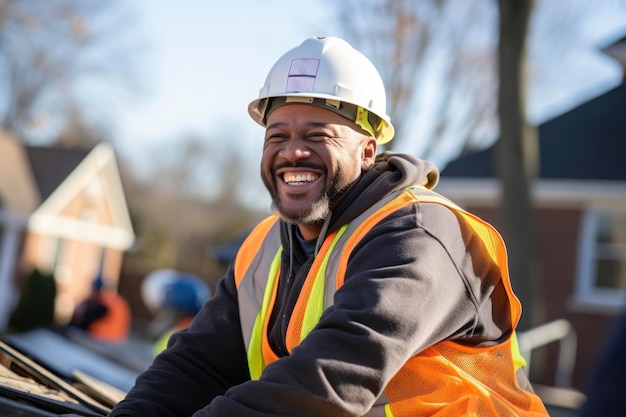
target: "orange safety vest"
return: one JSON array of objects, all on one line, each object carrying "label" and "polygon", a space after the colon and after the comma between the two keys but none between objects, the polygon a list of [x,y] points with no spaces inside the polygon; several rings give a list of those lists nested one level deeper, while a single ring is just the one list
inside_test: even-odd
[{"label": "orange safety vest", "polygon": [[[511,337],[498,345],[482,347],[462,345],[451,340],[441,341],[411,357],[385,387],[384,393],[366,416],[397,417],[432,416],[548,416],[547,411],[538,396],[521,388],[517,383],[516,372],[520,366],[514,332]],[[509,280],[506,250],[502,238],[492,226],[439,195],[420,187],[396,191],[380,201],[349,223],[326,237],[310,269],[291,317],[286,334],[287,348],[289,352],[302,341],[317,323],[324,309],[332,304],[334,292],[343,284],[350,254],[359,241],[381,220],[394,211],[412,204],[442,204],[457,213],[483,241],[490,256],[502,272],[502,279],[509,297],[513,329],[517,325],[521,312],[521,305],[513,293]],[[261,222],[251,233],[241,247],[234,264],[234,274],[237,288],[242,332],[247,351],[251,379],[258,379],[266,365],[278,359],[269,345],[267,328],[277,291],[281,252],[280,233],[277,213]]]},{"label": "orange safety vest", "polygon": [[120,295],[113,291],[107,290],[101,290],[98,296],[107,309],[105,315],[91,323],[87,328],[87,332],[94,338],[106,342],[119,343],[127,340],[131,324],[131,312],[128,303]]}]

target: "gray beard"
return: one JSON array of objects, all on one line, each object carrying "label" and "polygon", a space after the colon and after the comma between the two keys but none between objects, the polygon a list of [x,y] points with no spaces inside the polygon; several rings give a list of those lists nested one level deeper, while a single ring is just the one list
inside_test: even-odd
[{"label": "gray beard", "polygon": [[330,199],[327,193],[324,193],[307,211],[296,215],[290,215],[289,213],[285,213],[282,209],[278,198],[274,198],[272,202],[272,208],[277,211],[285,222],[293,224],[302,224],[311,225],[321,223],[329,216],[331,212],[330,208],[331,204]]},{"label": "gray beard", "polygon": [[341,182],[341,171],[335,177],[331,186],[324,192],[320,196],[306,211],[294,215],[287,213],[282,210],[279,198],[276,196],[272,196],[272,208],[277,211],[285,222],[293,224],[300,224],[311,225],[323,223],[332,213],[331,208],[351,187],[352,184],[349,184],[340,189],[337,188],[337,184]]}]

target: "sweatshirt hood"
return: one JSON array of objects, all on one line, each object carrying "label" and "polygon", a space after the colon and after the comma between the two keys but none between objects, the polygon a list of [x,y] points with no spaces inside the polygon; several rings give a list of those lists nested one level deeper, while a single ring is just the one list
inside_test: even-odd
[{"label": "sweatshirt hood", "polygon": [[334,209],[326,233],[330,232],[349,222],[386,195],[402,188],[419,185],[431,190],[435,187],[439,179],[439,171],[433,164],[406,154],[386,152],[377,156],[374,168],[364,174],[350,189]]}]

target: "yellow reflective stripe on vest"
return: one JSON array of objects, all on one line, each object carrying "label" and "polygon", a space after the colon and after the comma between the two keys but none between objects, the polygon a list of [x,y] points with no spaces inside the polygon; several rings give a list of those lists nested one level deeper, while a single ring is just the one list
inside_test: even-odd
[{"label": "yellow reflective stripe on vest", "polygon": [[326,269],[330,255],[339,239],[347,229],[348,225],[346,224],[340,228],[333,240],[325,255],[322,263],[316,275],[308,301],[300,332],[300,342],[304,339],[315,326],[318,322],[325,308],[325,285]]},{"label": "yellow reflective stripe on vest", "polygon": [[[256,317],[247,354],[250,374],[252,379],[258,379],[266,365],[272,361],[263,345],[266,341],[268,319],[270,314],[269,307],[272,303],[272,299],[276,294],[282,250],[282,246],[275,257],[270,270],[261,308]],[[303,340],[318,322],[325,308],[325,270],[328,262],[328,258],[337,241],[346,230],[348,225],[344,225],[335,235],[325,254],[312,286],[310,295],[307,299],[307,303],[304,316],[301,322],[300,337],[299,342]]]},{"label": "yellow reflective stripe on vest", "polygon": [[515,371],[518,371],[519,369],[527,366],[527,362],[520,352],[517,334],[514,330],[511,341],[511,348],[515,366]]},{"label": "yellow reflective stripe on vest", "polygon": [[269,306],[277,285],[282,249],[282,245],[275,256],[271,266],[261,308],[256,317],[250,341],[250,345],[247,353],[248,359],[248,363],[251,379],[255,380],[259,379],[262,372],[265,366],[262,351],[262,346],[266,321],[268,314]]},{"label": "yellow reflective stripe on vest", "polygon": [[246,352],[248,350],[256,317],[261,309],[270,269],[276,253],[281,248],[280,235],[280,226],[277,215],[273,215],[263,221],[251,231],[238,252],[234,264],[234,280],[237,287],[237,298],[241,331]]}]

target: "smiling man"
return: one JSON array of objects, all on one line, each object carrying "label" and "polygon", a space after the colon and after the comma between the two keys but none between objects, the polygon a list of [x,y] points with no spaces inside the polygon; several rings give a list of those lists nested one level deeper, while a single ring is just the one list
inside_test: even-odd
[{"label": "smiling man", "polygon": [[189,328],[172,336],[168,347],[138,379],[124,401],[116,406],[110,416],[289,416],[293,417],[374,416],[547,416],[543,402],[531,391],[515,342],[515,329],[522,310],[510,287],[504,244],[494,228],[432,191],[438,181],[438,172],[432,164],[408,155],[378,152],[378,146],[392,139],[394,131],[387,113],[383,81],[369,60],[340,38],[319,37],[308,39],[282,56],[270,70],[260,94],[249,106],[249,113],[265,130],[260,174],[272,198],[275,214],[262,221],[248,236],[212,299],[208,300]]},{"label": "smiling man", "polygon": [[339,202],[344,194],[362,175],[374,166],[376,151],[376,140],[360,128],[355,129],[352,122],[343,117],[325,109],[303,104],[293,104],[276,108],[270,106],[262,160],[262,178],[273,199],[273,206],[280,214],[283,220],[301,225],[298,229],[307,240],[318,236],[323,222],[330,218],[331,208]]}]

